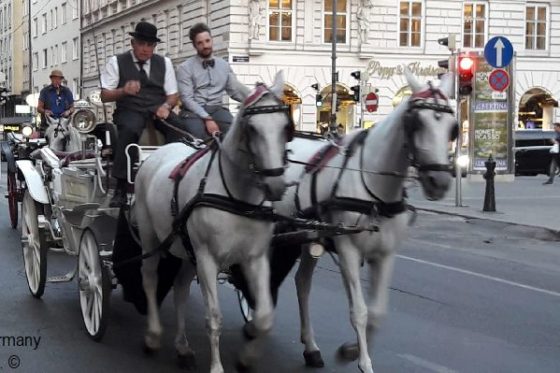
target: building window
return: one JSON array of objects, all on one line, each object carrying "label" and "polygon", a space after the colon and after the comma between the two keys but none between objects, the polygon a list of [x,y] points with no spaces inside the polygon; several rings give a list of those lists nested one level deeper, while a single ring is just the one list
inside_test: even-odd
[{"label": "building window", "polygon": [[546,50],[547,17],[547,7],[534,5],[526,7],[526,21],[525,44],[525,49],[536,50]]},{"label": "building window", "polygon": [[464,22],[463,25],[463,47],[468,48],[483,48],[485,44],[486,14],[487,8],[486,3],[474,2],[469,3],[465,3],[463,9]]},{"label": "building window", "polygon": [[61,47],[61,63],[66,63],[67,61],[67,42],[62,42]]},{"label": "building window", "polygon": [[46,68],[47,66],[48,51],[45,47],[42,52],[42,62],[41,64],[42,68]]},{"label": "building window", "polygon": [[61,6],[61,24],[65,24],[67,21],[67,4],[65,3],[64,2]]},{"label": "building window", "polygon": [[59,64],[58,63],[59,47],[57,43],[54,47],[53,59],[53,63],[55,66]]},{"label": "building window", "polygon": [[269,24],[269,40],[274,41],[292,41],[293,19],[293,1],[289,0],[269,0],[268,18]]},{"label": "building window", "polygon": [[[337,0],[337,10],[336,24],[337,32],[336,39],[337,43],[346,43],[347,19],[347,0]],[[333,4],[332,0],[324,0],[324,21],[323,25],[324,31],[324,43],[331,43],[333,39]]]},{"label": "building window", "polygon": [[33,19],[33,24],[32,35],[34,38],[38,36],[38,19],[36,18]]},{"label": "building window", "polygon": [[80,87],[78,78],[74,78],[72,81],[72,89],[73,95],[75,100],[79,99],[79,89]]},{"label": "building window", "polygon": [[72,8],[72,19],[77,19],[78,17],[78,0],[72,0],[71,6]]},{"label": "building window", "polygon": [[47,15],[45,12],[42,16],[41,21],[41,30],[42,34],[45,34],[47,31]]},{"label": "building window", "polygon": [[33,55],[33,71],[37,71],[38,69],[38,52],[34,52]]},{"label": "building window", "polygon": [[53,23],[53,28],[56,29],[58,24],[58,7],[55,7],[54,10]]},{"label": "building window", "polygon": [[400,24],[399,45],[406,47],[421,47],[422,30],[422,2],[420,1],[409,0],[409,1],[400,1]]},{"label": "building window", "polygon": [[77,37],[72,40],[73,45],[72,52],[72,59],[74,60],[78,59],[79,54],[79,50],[78,39]]}]

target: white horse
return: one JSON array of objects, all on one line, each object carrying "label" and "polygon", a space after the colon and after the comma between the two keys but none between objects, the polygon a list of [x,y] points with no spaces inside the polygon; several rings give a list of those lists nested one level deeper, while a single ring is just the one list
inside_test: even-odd
[{"label": "white horse", "polygon": [[[174,241],[170,250],[172,254],[184,259],[174,284],[174,297],[176,305],[178,328],[174,343],[180,359],[190,365],[194,356],[185,336],[184,310],[190,284],[196,270],[205,302],[207,326],[211,347],[211,373],[223,372],[219,349],[219,342],[222,320],[217,291],[217,274],[233,264],[240,264],[250,284],[250,290],[257,300],[254,321],[250,329],[255,338],[246,345],[239,357],[240,367],[250,367],[257,355],[261,337],[271,329],[273,322],[273,310],[269,285],[269,264],[267,254],[275,223],[260,216],[261,206],[270,206],[270,201],[281,199],[286,189],[284,178],[286,142],[290,140],[293,129],[287,106],[280,100],[283,90],[283,78],[280,72],[270,88],[260,85],[246,98],[224,140],[217,151],[208,152],[192,165],[178,186],[177,193],[178,207],[192,206],[192,199],[200,197],[200,187],[207,194],[217,195],[226,202],[226,210],[215,206],[216,202],[195,207],[180,224],[175,224],[170,205],[174,192],[174,182],[168,177],[177,164],[193,153],[190,147],[178,143],[164,146],[149,157],[137,173],[135,211],[144,253],[152,251],[171,233],[174,225],[186,227],[192,248],[191,254],[197,262],[195,268],[180,239]],[[148,324],[144,345],[150,350],[159,349],[162,331],[156,301],[158,254],[144,260],[142,268],[143,282],[148,304]]]},{"label": "white horse", "polygon": [[74,128],[70,121],[70,118],[63,117],[55,118],[50,116],[46,116],[48,126],[45,132],[45,137],[47,140],[50,148],[55,151],[62,152],[75,152],[81,150],[81,143],[80,134],[78,130]]},{"label": "white horse", "polygon": [[[367,231],[356,234],[335,236],[325,242],[338,256],[342,276],[349,301],[351,323],[357,333],[357,343],[345,343],[339,350],[341,357],[353,360],[359,357],[359,369],[364,372],[374,372],[368,350],[368,340],[387,311],[388,290],[393,268],[396,248],[404,238],[410,218],[404,199],[404,184],[409,166],[415,166],[426,197],[430,200],[442,199],[449,186],[451,178],[448,162],[448,144],[456,135],[458,128],[457,122],[448,102],[452,77],[444,76],[439,88],[420,84],[408,70],[406,76],[413,93],[373,129],[355,132],[345,137],[338,146],[330,150],[336,153],[322,169],[310,173],[302,172],[302,166],[291,164],[287,173],[287,181],[300,180],[297,190],[291,189],[284,199],[275,205],[279,213],[287,215],[301,214],[314,216],[331,223],[367,227],[378,226],[379,232]],[[300,265],[295,278],[301,318],[301,340],[305,347],[304,355],[307,365],[321,367],[323,363],[310,321],[308,305],[312,274],[317,261],[307,250],[302,250]],[[320,142],[296,138],[290,145],[292,159],[305,162],[322,146]],[[369,266],[368,304],[366,304],[360,279],[360,267],[365,261]],[[297,249],[291,263],[275,263],[275,258],[281,258],[286,253],[274,255],[271,264],[273,272],[283,266],[286,275],[299,253]]]}]

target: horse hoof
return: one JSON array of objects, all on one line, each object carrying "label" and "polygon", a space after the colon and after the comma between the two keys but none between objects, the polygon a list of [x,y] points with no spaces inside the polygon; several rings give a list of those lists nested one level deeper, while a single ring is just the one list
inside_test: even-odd
[{"label": "horse hoof", "polygon": [[306,366],[316,368],[320,368],[324,367],[324,362],[322,358],[321,354],[322,353],[318,350],[314,351],[309,351],[311,352],[304,351],[303,354],[305,361]]},{"label": "horse hoof", "polygon": [[239,360],[236,363],[235,367],[237,372],[242,373],[251,373],[255,371],[252,366],[247,365]]},{"label": "horse hoof", "polygon": [[143,350],[144,354],[148,356],[152,356],[156,354],[159,350],[159,348],[157,348],[150,346],[146,343],[144,343],[143,346]]},{"label": "horse hoof", "polygon": [[359,357],[359,348],[357,343],[355,343],[347,342],[338,348],[337,355],[338,359],[346,361],[354,361],[358,359]]},{"label": "horse hoof", "polygon": [[249,322],[245,323],[242,329],[243,333],[243,336],[248,340],[252,340],[256,338],[256,330],[252,322]]},{"label": "horse hoof", "polygon": [[196,362],[195,355],[193,351],[189,351],[185,354],[180,355],[182,354],[177,355],[177,363],[179,368],[185,370],[191,371],[195,371],[196,369]]}]

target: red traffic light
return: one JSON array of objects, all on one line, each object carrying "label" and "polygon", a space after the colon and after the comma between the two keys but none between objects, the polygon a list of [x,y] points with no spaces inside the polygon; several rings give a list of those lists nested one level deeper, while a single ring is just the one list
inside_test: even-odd
[{"label": "red traffic light", "polygon": [[470,57],[464,57],[459,60],[459,69],[461,73],[469,71],[472,72],[472,69],[474,65],[474,60]]},{"label": "red traffic light", "polygon": [[475,67],[475,63],[473,58],[469,56],[461,56],[458,61],[458,66],[459,84],[458,91],[459,95],[470,95],[473,89],[473,80]]}]

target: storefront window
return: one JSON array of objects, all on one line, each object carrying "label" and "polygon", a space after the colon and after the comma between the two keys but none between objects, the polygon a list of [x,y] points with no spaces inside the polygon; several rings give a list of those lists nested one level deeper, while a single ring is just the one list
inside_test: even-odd
[{"label": "storefront window", "polygon": [[483,48],[485,43],[486,17],[486,10],[487,8],[486,3],[474,2],[464,3],[463,12],[464,21],[463,28],[463,47],[468,48]]},{"label": "storefront window", "polygon": [[526,22],[525,45],[525,49],[538,50],[545,50],[546,48],[547,15],[547,10],[546,6],[526,6]]},{"label": "storefront window", "polygon": [[293,28],[292,26],[293,4],[292,0],[269,0],[269,18],[268,16],[269,24],[269,40],[274,41],[292,41],[292,32]]},{"label": "storefront window", "polygon": [[422,26],[422,2],[418,1],[400,1],[400,30],[399,45],[407,47],[417,47],[421,46]]},{"label": "storefront window", "polygon": [[[347,0],[337,0],[337,9],[336,24],[337,32],[336,39],[337,43],[346,43],[347,19]],[[323,26],[324,32],[324,43],[331,43],[333,39],[333,4],[332,0],[324,0],[324,22]]]}]

